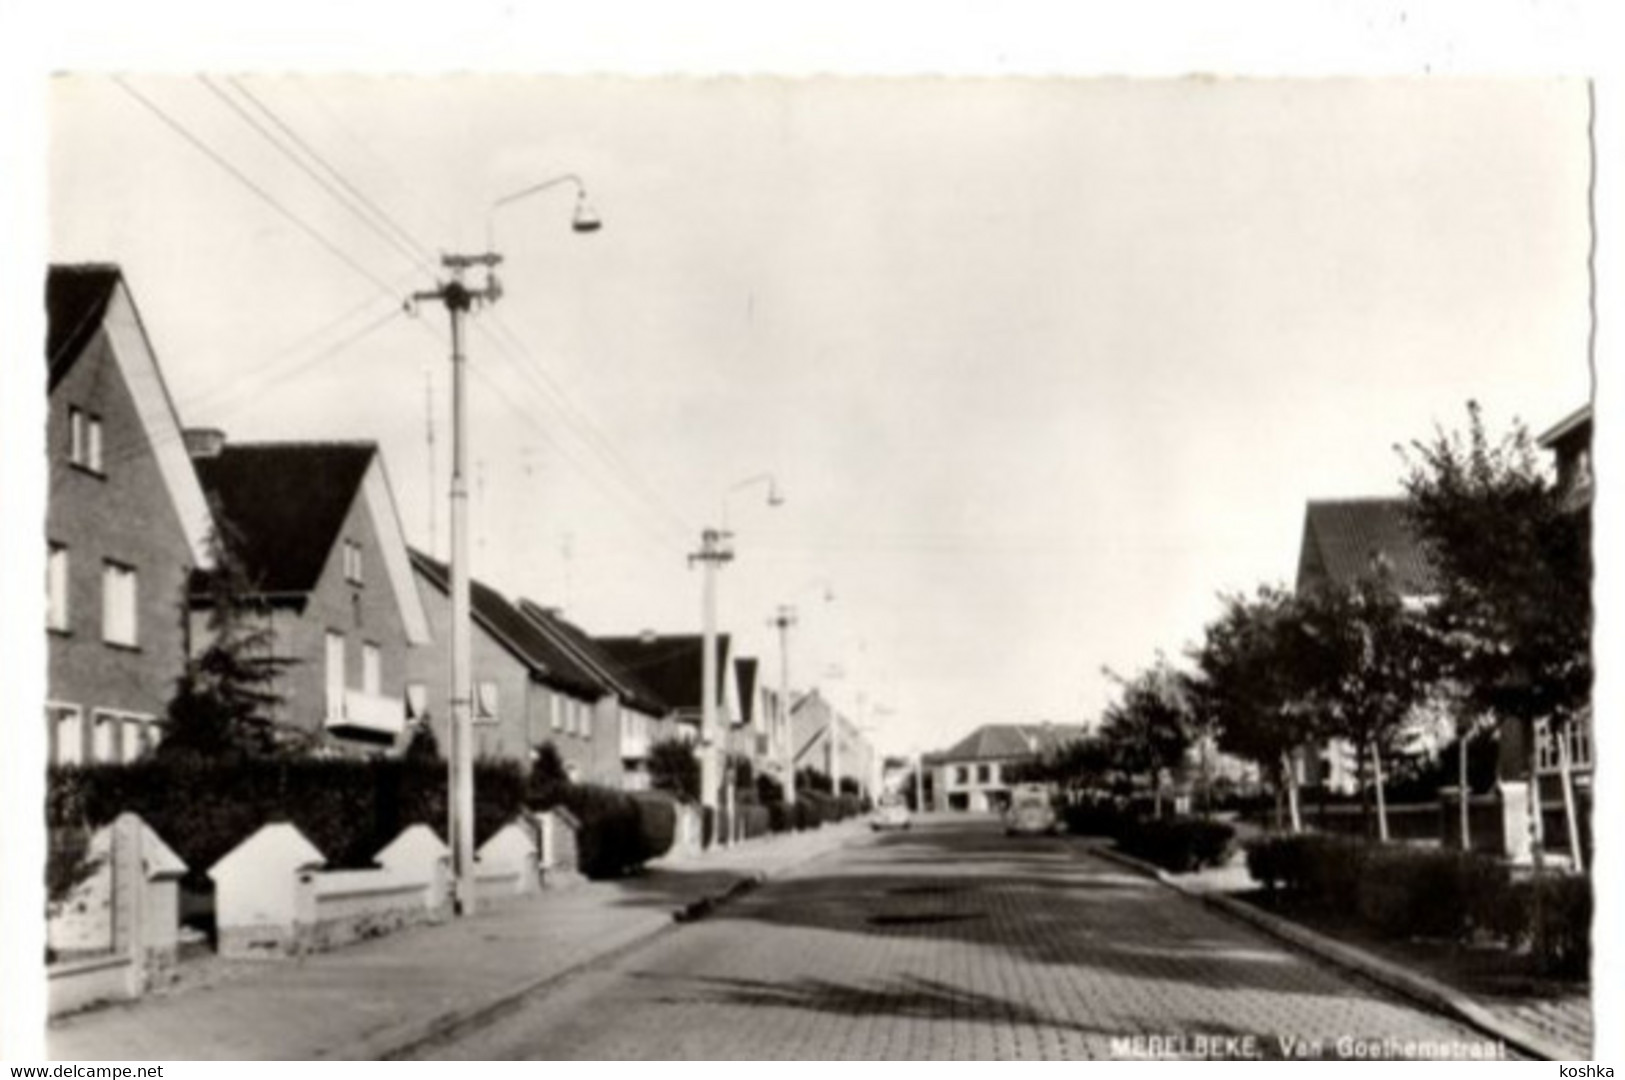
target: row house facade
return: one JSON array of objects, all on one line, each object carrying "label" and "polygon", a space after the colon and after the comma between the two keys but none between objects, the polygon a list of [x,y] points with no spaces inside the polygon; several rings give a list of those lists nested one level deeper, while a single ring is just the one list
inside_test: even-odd
[{"label": "row house facade", "polygon": [[[429,651],[433,633],[413,573],[396,506],[378,446],[368,442],[281,442],[228,444],[218,431],[193,431],[188,436],[195,469],[214,511],[221,540],[250,582],[249,600],[270,637],[270,653],[282,665],[275,677],[273,719],[283,729],[303,734],[333,753],[390,753],[405,742],[408,681],[416,657]],[[201,647],[208,632],[208,583],[199,579],[194,590],[194,647]]]},{"label": "row house facade", "polygon": [[186,660],[185,596],[192,571],[213,566],[207,501],[188,460],[179,420],[128,284],[116,265],[52,266],[47,277],[48,459],[47,552],[47,747],[52,763],[118,762],[136,760],[161,738],[161,722]]},{"label": "row house facade", "polygon": [[[620,732],[617,723],[598,706],[607,693],[590,671],[553,643],[521,609],[496,590],[477,580],[470,584],[473,753],[478,758],[515,761],[529,766],[542,746],[551,743],[572,780],[621,786]],[[452,614],[450,575],[448,565],[415,550],[410,554],[436,639],[443,647],[423,651],[413,657],[408,694],[413,722],[429,727],[443,755],[451,753],[451,679],[449,646]]]},{"label": "row house facade", "polygon": [[860,729],[815,687],[793,701],[790,710],[790,723],[795,750],[794,761],[796,770],[811,768],[828,776],[835,776],[837,769],[841,780],[856,780],[862,792],[872,795],[878,778],[878,760],[871,745]]}]

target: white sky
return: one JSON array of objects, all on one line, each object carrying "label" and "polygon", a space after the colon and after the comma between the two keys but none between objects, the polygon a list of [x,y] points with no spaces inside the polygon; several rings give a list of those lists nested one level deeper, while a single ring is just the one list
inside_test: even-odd
[{"label": "white sky", "polygon": [[[563,605],[592,631],[697,630],[699,578],[683,561],[733,482],[771,469],[788,500],[770,513],[756,487],[730,501],[740,556],[722,578],[724,624],[777,668],[766,620],[780,601],[799,601],[806,617],[791,652],[797,682],[842,667],[835,694],[885,703],[877,738],[888,749],[943,746],[983,721],[1089,719],[1110,693],[1100,667],[1130,671],[1197,638],[1219,591],[1292,578],[1306,498],[1397,491],[1395,443],[1462,420],[1470,396],[1500,425],[1516,415],[1543,429],[1586,398],[1586,99],[1579,82],[365,78],[243,78],[249,92],[428,250],[478,250],[491,199],[566,170],[582,174],[606,227],[588,238],[570,234],[567,188],[510,206],[496,218],[507,294],[494,314],[530,356],[477,330],[472,337],[477,574],[505,590]],[[433,280],[292,165],[198,79],[133,79],[131,86],[392,289],[387,292],[306,235],[108,78],[59,78],[51,96],[51,257],[123,263],[186,423],[223,426],[233,438],[368,438],[381,440],[410,539],[429,542],[426,377],[434,387],[441,473],[450,466],[444,313],[433,308],[328,351]],[[213,85],[258,116],[230,82]]]}]

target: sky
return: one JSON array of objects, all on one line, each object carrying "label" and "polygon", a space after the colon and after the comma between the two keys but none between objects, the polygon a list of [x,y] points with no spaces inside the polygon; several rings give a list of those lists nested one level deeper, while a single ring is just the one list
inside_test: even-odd
[{"label": "sky", "polygon": [[[1398,493],[1403,465],[1394,445],[1463,423],[1472,398],[1498,429],[1520,418],[1538,433],[1587,400],[1587,110],[1584,84],[1570,80],[1416,80],[343,77],[57,77],[49,87],[49,254],[54,261],[114,261],[123,266],[185,425],[222,427],[231,439],[377,439],[411,544],[446,552],[450,351],[443,308],[400,309],[406,295],[435,287],[438,253],[500,250],[502,300],[474,315],[469,344],[474,574],[503,591],[556,605],[593,633],[698,632],[701,579],[686,563],[705,526],[732,528],[737,555],[719,581],[723,629],[778,671],[772,612],[793,603],[792,682],[819,685],[863,716],[886,751],[942,748],[983,722],[1091,721],[1112,695],[1106,668],[1127,674],[1197,642],[1222,593],[1293,579],[1306,499]],[[575,235],[569,184],[487,213],[498,197],[566,172],[580,176],[604,228]],[[785,500],[770,508],[765,484],[736,484],[770,472]]]}]

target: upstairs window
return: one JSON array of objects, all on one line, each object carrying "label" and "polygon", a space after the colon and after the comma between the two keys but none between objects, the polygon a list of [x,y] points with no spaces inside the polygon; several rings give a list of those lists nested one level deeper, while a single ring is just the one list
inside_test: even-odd
[{"label": "upstairs window", "polygon": [[475,721],[494,722],[499,718],[498,684],[493,681],[482,681],[476,686],[475,703]]},{"label": "upstairs window", "polygon": [[101,419],[76,407],[69,407],[69,432],[70,436],[69,457],[73,465],[100,474],[103,470],[103,436]]},{"label": "upstairs window", "polygon": [[110,644],[133,648],[138,645],[137,624],[137,597],[138,589],[137,572],[134,568],[110,561],[104,563],[103,584],[103,640]]},{"label": "upstairs window", "polygon": [[424,721],[428,716],[427,685],[422,682],[412,682],[407,685],[405,701],[407,719],[415,721]]},{"label": "upstairs window", "polygon": [[361,544],[346,539],[343,543],[343,570],[346,581],[352,584],[359,585],[363,584],[363,562]]},{"label": "upstairs window", "polygon": [[976,766],[977,782],[981,784],[989,783],[991,778],[990,766],[986,764],[980,764]]},{"label": "upstairs window", "polygon": [[564,719],[562,715],[560,698],[555,694],[550,693],[548,697],[548,709],[551,728],[555,731],[562,731],[564,727]]},{"label": "upstairs window", "polygon": [[51,543],[48,552],[47,577],[47,627],[51,630],[65,633],[69,631],[69,553],[65,545]]}]

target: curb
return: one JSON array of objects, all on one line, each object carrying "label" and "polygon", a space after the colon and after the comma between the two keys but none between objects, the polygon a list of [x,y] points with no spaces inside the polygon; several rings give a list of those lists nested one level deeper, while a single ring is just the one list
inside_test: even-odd
[{"label": "curb", "polygon": [[772,877],[825,857],[844,847],[844,841],[828,849],[790,863],[771,874],[763,870],[741,871],[744,876],[718,891],[702,896],[673,910],[668,920],[657,922],[603,953],[596,954],[568,967],[491,994],[485,1000],[465,1008],[453,1009],[415,1026],[408,1034],[383,1037],[356,1047],[355,1060],[399,1060],[429,1045],[443,1042],[480,1027],[518,1007],[524,999],[599,966],[619,960],[679,926],[705,917],[722,905],[753,890]]},{"label": "curb", "polygon": [[1558,1044],[1535,1032],[1500,1019],[1447,986],[1359,948],[1333,939],[1226,895],[1192,889],[1161,868],[1105,846],[1087,847],[1086,851],[1154,878],[1182,895],[1262,931],[1283,942],[1339,968],[1356,973],[1390,991],[1488,1034],[1519,1052],[1543,1060],[1576,1060],[1572,1048]]}]

